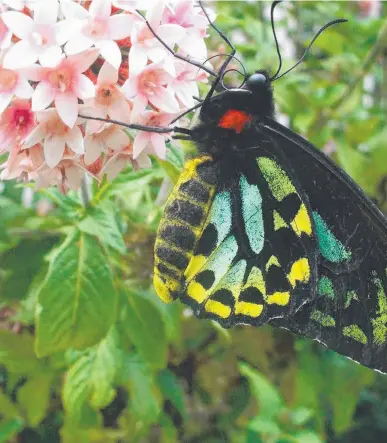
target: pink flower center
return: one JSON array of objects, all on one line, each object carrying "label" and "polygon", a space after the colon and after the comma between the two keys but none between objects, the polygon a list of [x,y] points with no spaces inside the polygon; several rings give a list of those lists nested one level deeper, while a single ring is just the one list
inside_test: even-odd
[{"label": "pink flower center", "polygon": [[90,21],[86,28],[85,27],[84,33],[88,36],[95,39],[97,38],[101,38],[105,36],[108,30],[108,26],[106,21],[97,20],[93,19],[94,20]]},{"label": "pink flower center", "polygon": [[67,68],[62,67],[54,71],[50,72],[48,76],[48,80],[52,86],[56,89],[61,90],[59,91],[64,92],[71,88],[72,84],[72,71]]},{"label": "pink flower center", "polygon": [[14,89],[16,85],[18,78],[18,74],[13,71],[9,69],[1,68],[0,69],[0,93],[8,92],[12,92]]},{"label": "pink flower center", "polygon": [[155,91],[155,90],[160,82],[157,73],[154,71],[148,71],[150,72],[146,72],[141,76],[140,81],[139,89],[141,90],[143,94],[148,95],[154,95]]},{"label": "pink flower center", "polygon": [[96,96],[96,102],[101,105],[105,106],[109,106],[116,101],[119,95],[119,93],[116,88],[114,84],[105,84],[107,85],[100,86],[97,91]]},{"label": "pink flower center", "polygon": [[15,109],[14,113],[13,114],[13,123],[18,130],[21,131],[25,130],[32,122],[33,118],[33,114],[30,110],[26,109]]}]

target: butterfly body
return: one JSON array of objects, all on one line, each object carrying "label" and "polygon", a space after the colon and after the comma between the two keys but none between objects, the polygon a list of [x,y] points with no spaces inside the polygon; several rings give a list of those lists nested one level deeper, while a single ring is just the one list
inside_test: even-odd
[{"label": "butterfly body", "polygon": [[266,73],[260,71],[241,89],[228,90],[216,95],[202,110],[199,124],[192,131],[192,137],[201,154],[188,162],[166,205],[165,214],[160,224],[155,249],[155,287],[160,297],[167,303],[178,298],[191,307],[197,316],[217,320],[224,328],[240,324],[260,325],[269,323],[315,339],[363,364],[383,371],[387,370],[386,346],[387,338],[387,224],[385,218],[348,176],[307,141],[275,121],[273,117],[274,106],[271,83]]}]

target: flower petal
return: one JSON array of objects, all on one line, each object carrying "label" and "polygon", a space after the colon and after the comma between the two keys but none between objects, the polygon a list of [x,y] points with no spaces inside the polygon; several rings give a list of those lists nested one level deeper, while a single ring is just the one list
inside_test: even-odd
[{"label": "flower petal", "polygon": [[28,136],[24,142],[23,147],[23,149],[26,149],[30,148],[35,145],[42,140],[43,140],[46,134],[45,130],[43,125],[38,125]]},{"label": "flower petal", "polygon": [[68,146],[74,153],[79,154],[83,154],[84,152],[84,141],[82,133],[79,127],[75,126],[67,136],[65,140]]},{"label": "flower petal", "polygon": [[73,127],[77,119],[78,113],[78,102],[77,98],[74,94],[70,93],[58,93],[55,99],[55,105],[57,109],[58,114],[64,123],[71,128]]},{"label": "flower petal", "polygon": [[172,45],[179,42],[184,36],[186,32],[184,28],[178,25],[174,24],[166,24],[160,26],[157,31],[157,35],[168,45]]},{"label": "flower petal", "polygon": [[67,184],[71,190],[76,191],[80,188],[82,180],[84,176],[84,172],[79,168],[74,165],[73,166],[67,167],[65,171],[66,180]]},{"label": "flower petal", "polygon": [[13,11],[4,12],[1,16],[3,21],[6,25],[18,38],[23,39],[27,38],[33,30],[35,25],[33,19],[25,14],[20,12]]},{"label": "flower petal", "polygon": [[13,46],[8,50],[4,57],[3,64],[3,68],[16,69],[26,67],[33,64],[37,61],[38,57],[37,52],[33,48],[28,41],[24,40],[20,40]]},{"label": "flower petal", "polygon": [[115,68],[119,69],[122,61],[122,57],[121,52],[117,43],[112,40],[106,40],[101,42],[96,42],[96,46],[100,48],[100,53],[103,58]]},{"label": "flower petal", "polygon": [[65,148],[65,143],[64,139],[56,136],[52,136],[46,138],[44,142],[44,156],[47,164],[50,168],[54,168],[58,164],[62,158]]},{"label": "flower petal", "polygon": [[49,25],[55,24],[57,20],[58,16],[58,12],[59,6],[57,0],[49,0],[51,1],[39,2],[34,8],[34,19],[35,23]]},{"label": "flower petal", "polygon": [[98,158],[104,150],[104,145],[100,139],[99,137],[95,137],[91,135],[85,137],[85,150],[84,161],[87,166],[88,166],[94,163]]},{"label": "flower petal", "polygon": [[148,97],[149,101],[157,108],[165,112],[172,113],[178,112],[179,110],[178,102],[176,100],[164,87],[160,87],[155,90],[154,95]]},{"label": "flower petal", "polygon": [[27,80],[28,79],[26,79],[20,75],[19,79],[14,92],[16,96],[20,98],[27,99],[31,98],[34,91],[34,90]]},{"label": "flower petal", "polygon": [[118,70],[113,67],[112,65],[107,62],[105,62],[101,68],[98,75],[98,82],[99,84],[106,83],[117,83],[118,81]]},{"label": "flower petal", "polygon": [[110,16],[111,12],[111,0],[93,0],[89,8],[89,13],[92,17],[97,19],[100,20],[106,19]]},{"label": "flower petal", "polygon": [[166,138],[161,135],[156,133],[152,133],[150,137],[151,144],[153,145],[154,151],[159,158],[161,159],[165,159],[166,157],[166,150],[165,139]]},{"label": "flower petal", "polygon": [[110,117],[110,118],[123,122],[129,122],[130,120],[131,108],[129,104],[123,99],[119,100],[117,100],[113,105],[108,108],[108,113]]},{"label": "flower petal", "polygon": [[40,82],[37,86],[32,96],[32,111],[37,112],[35,111],[40,111],[45,109],[53,102],[55,95],[53,90],[49,84],[44,82]]},{"label": "flower petal", "polygon": [[61,8],[62,12],[66,18],[66,19],[75,18],[82,20],[87,20],[91,17],[90,16],[89,12],[83,7],[79,4],[75,2],[68,0],[62,0],[61,3]]},{"label": "flower petal", "polygon": [[61,46],[65,44],[69,39],[77,35],[79,37],[84,23],[80,20],[76,20],[72,19],[66,20],[67,19],[59,21],[55,24],[53,28],[55,36],[55,40],[57,44]]},{"label": "flower petal", "polygon": [[105,139],[107,146],[111,149],[115,151],[120,151],[124,149],[129,143],[129,138],[127,134],[123,131],[118,129],[108,135]]},{"label": "flower petal", "polygon": [[8,92],[10,93],[0,93],[0,114],[5,110],[11,101],[13,97],[13,92]]},{"label": "flower petal", "polygon": [[148,59],[147,55],[142,48],[137,45],[132,45],[132,46],[129,51],[129,75],[132,76],[139,73],[140,72],[146,67]]},{"label": "flower petal", "polygon": [[148,101],[146,97],[140,94],[136,96],[131,114],[131,120],[132,122],[137,120],[145,109],[148,103]]},{"label": "flower petal", "polygon": [[62,58],[62,49],[58,46],[53,46],[44,50],[39,56],[39,60],[42,66],[47,67],[51,67],[53,68],[57,66]]},{"label": "flower petal", "polygon": [[93,44],[93,40],[86,36],[81,34],[77,34],[74,38],[70,38],[68,42],[66,43],[65,48],[64,47],[66,53],[70,55],[72,54],[76,54],[80,52],[82,52],[90,48]]},{"label": "flower petal", "polygon": [[147,146],[150,140],[150,136],[149,133],[144,132],[140,132],[136,137],[133,143],[133,158],[136,159],[142,152]]},{"label": "flower petal", "polygon": [[99,55],[99,49],[93,48],[94,49],[89,49],[80,53],[74,54],[69,56],[68,59],[71,63],[77,72],[81,73],[86,71],[95,61]]},{"label": "flower petal", "polygon": [[91,98],[95,96],[95,86],[91,80],[83,74],[78,75],[78,80],[76,85],[74,89],[75,94],[81,99],[86,99]]},{"label": "flower petal", "polygon": [[109,35],[112,40],[118,40],[123,39],[129,36],[131,32],[133,27],[134,21],[133,17],[127,14],[117,14],[109,17],[108,22]]},{"label": "flower petal", "polygon": [[204,39],[199,37],[187,34],[178,42],[178,47],[188,54],[195,56],[195,59],[205,59],[207,56],[207,48],[205,44]]}]

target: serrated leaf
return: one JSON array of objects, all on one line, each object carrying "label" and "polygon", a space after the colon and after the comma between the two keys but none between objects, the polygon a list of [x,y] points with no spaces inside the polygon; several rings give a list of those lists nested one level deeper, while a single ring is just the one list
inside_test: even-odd
[{"label": "serrated leaf", "polygon": [[71,416],[80,416],[87,404],[96,409],[101,409],[107,406],[113,400],[115,393],[115,388],[114,384],[117,373],[121,365],[120,361],[121,355],[119,348],[119,337],[114,327],[109,333],[106,338],[88,352],[88,354],[81,356],[70,369],[66,378],[63,391],[63,399],[66,411]]},{"label": "serrated leaf", "polygon": [[183,417],[185,417],[184,396],[182,388],[177,377],[169,370],[165,369],[158,374],[156,378],[159,387],[161,392],[165,399],[170,400]]},{"label": "serrated leaf", "polygon": [[165,327],[160,311],[146,298],[134,292],[128,291],[127,294],[128,307],[125,328],[129,338],[136,347],[137,351],[143,358],[147,362],[154,368],[163,368],[166,366],[167,346]]},{"label": "serrated leaf", "polygon": [[114,383],[116,376],[120,366],[121,356],[119,347],[120,345],[117,331],[113,328],[105,339],[96,347],[94,359],[92,363],[92,368],[89,383],[91,391],[90,403],[93,408],[100,409],[106,407],[113,399],[115,394]]},{"label": "serrated leaf", "polygon": [[282,397],[274,386],[260,373],[245,363],[241,363],[239,365],[241,374],[247,377],[250,383],[251,389],[253,394],[257,400],[259,407],[259,417],[264,421],[265,421],[276,416],[285,405]]},{"label": "serrated leaf", "polygon": [[33,337],[28,334],[17,334],[7,330],[0,330],[0,364],[3,364],[11,373],[18,374],[29,374],[38,371],[40,368],[40,364],[34,352],[34,346]]},{"label": "serrated leaf", "polygon": [[37,426],[43,419],[46,415],[50,400],[50,392],[53,376],[54,375],[44,371],[35,374],[28,379],[20,389],[17,396],[20,406],[23,410],[28,423],[32,427]]},{"label": "serrated leaf", "polygon": [[69,348],[82,349],[94,345],[106,336],[115,319],[116,312],[117,296],[113,280],[113,275],[104,251],[97,239],[86,234],[74,231],[56,251],[50,255],[50,260],[48,274],[39,291],[37,311],[37,329],[35,346],[38,356],[44,356]]},{"label": "serrated leaf", "polygon": [[109,246],[121,253],[126,253],[126,247],[119,225],[117,217],[118,217],[117,210],[112,202],[104,202],[103,205],[88,208],[86,217],[78,223],[78,228],[83,232],[97,237],[101,243]]},{"label": "serrated leaf", "polygon": [[71,417],[80,417],[85,406],[86,406],[89,393],[89,387],[88,382],[90,378],[92,370],[92,365],[94,356],[90,354],[82,357],[70,368],[68,372],[67,372],[62,394],[64,407],[67,414]]}]

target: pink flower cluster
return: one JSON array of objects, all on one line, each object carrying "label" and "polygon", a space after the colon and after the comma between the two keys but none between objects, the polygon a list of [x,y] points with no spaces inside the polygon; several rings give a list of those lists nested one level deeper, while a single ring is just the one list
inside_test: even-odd
[{"label": "pink flower cluster", "polygon": [[194,104],[193,97],[198,95],[197,81],[206,81],[206,74],[196,67],[173,56],[154,35],[142,16],[135,9],[140,9],[154,31],[161,40],[180,54],[202,62],[206,59],[207,53],[204,41],[209,23],[200,7],[192,0],[96,0],[86,1],[64,0],[2,0],[0,7],[0,155],[7,154],[5,163],[0,166],[0,180],[19,178],[36,181],[37,187],[57,186],[63,192],[78,189],[86,172],[98,180],[105,176],[111,180],[130,163],[137,167],[150,166],[149,153],[165,159],[167,135],[141,131],[133,132],[117,125],[81,118],[78,114],[117,120],[122,122],[156,126],[168,126],[173,119]]}]

